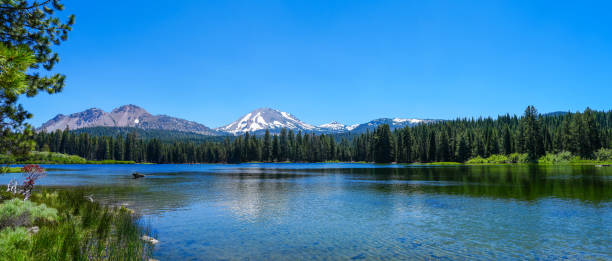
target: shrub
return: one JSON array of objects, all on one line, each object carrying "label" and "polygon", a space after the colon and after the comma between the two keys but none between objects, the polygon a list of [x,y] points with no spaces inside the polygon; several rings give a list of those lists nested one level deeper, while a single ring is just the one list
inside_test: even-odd
[{"label": "shrub", "polygon": [[529,163],[530,161],[529,157],[527,153],[513,153],[509,155],[508,156],[509,163]]},{"label": "shrub", "polygon": [[0,231],[0,260],[28,260],[28,254],[31,247],[31,238],[29,234],[25,228],[21,227],[15,228],[7,228]]},{"label": "shrub", "polygon": [[469,159],[469,160],[465,162],[468,164],[477,164],[488,163],[487,159],[483,158],[479,156],[477,156],[477,157]]},{"label": "shrub", "polygon": [[495,164],[504,163],[528,163],[529,161],[528,155],[526,154],[513,153],[513,154],[508,155],[496,154],[492,155],[487,158],[483,158],[479,156],[478,156],[467,161],[466,163],[471,164],[476,164],[497,163]]},{"label": "shrub", "polygon": [[555,154],[551,153],[547,153],[546,155],[541,157],[538,161],[538,162],[543,163],[568,163],[577,158],[568,151],[563,151]]},{"label": "shrub", "polygon": [[7,227],[24,226],[32,225],[36,220],[47,221],[53,221],[57,220],[57,210],[53,208],[49,208],[44,204],[39,204],[29,201],[24,201],[16,198],[0,203],[0,230]]},{"label": "shrub", "polygon": [[492,155],[486,160],[490,163],[510,163],[509,160],[509,158],[505,155],[499,154],[495,154],[493,155]]},{"label": "shrub", "polygon": [[601,148],[594,153],[595,157],[598,161],[612,161],[612,149],[609,149]]}]

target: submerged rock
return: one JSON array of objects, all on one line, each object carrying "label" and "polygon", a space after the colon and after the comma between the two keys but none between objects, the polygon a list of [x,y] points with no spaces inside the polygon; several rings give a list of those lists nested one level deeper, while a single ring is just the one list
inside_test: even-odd
[{"label": "submerged rock", "polygon": [[135,173],[132,173],[132,175],[135,179],[145,177],[145,175],[137,172],[133,172]]},{"label": "submerged rock", "polygon": [[141,238],[142,240],[152,244],[154,245],[158,243],[159,243],[159,241],[152,237],[146,236],[148,235],[143,235]]}]

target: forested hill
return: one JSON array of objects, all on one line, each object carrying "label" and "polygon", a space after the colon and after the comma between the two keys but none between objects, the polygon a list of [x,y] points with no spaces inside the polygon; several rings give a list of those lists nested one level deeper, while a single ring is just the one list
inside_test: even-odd
[{"label": "forested hill", "polygon": [[91,160],[132,160],[138,162],[169,163],[183,163],[269,161],[319,162],[324,161],[411,162],[457,161],[462,162],[475,157],[486,157],[496,154],[506,155],[519,153],[530,159],[537,159],[549,153],[567,152],[583,158],[593,158],[598,150],[612,148],[612,111],[604,112],[587,109],[581,113],[557,113],[543,116],[537,113],[534,107],[529,106],[521,116],[504,115],[497,118],[461,119],[417,125],[391,131],[388,125],[379,126],[375,131],[361,134],[351,139],[344,137],[338,139],[330,135],[307,134],[284,129],[277,135],[254,136],[247,134],[230,139],[226,137],[221,141],[194,141],[186,140],[167,143],[158,138],[148,139],[140,139],[135,131],[105,136],[100,136],[64,131],[36,134],[37,150],[59,152],[78,155]]},{"label": "forested hill", "polygon": [[138,138],[147,140],[156,138],[165,143],[170,143],[178,141],[200,143],[210,141],[224,141],[224,136],[213,136],[190,132],[155,129],[145,129],[134,127],[90,127],[88,128],[83,128],[72,130],[70,132],[78,135],[87,133],[90,136],[96,137],[107,136],[125,136],[130,133],[135,133]]}]

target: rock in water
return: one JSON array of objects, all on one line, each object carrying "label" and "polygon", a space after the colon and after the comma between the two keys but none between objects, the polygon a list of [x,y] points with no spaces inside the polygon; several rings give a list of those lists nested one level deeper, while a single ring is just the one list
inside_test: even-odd
[{"label": "rock in water", "polygon": [[136,180],[136,178],[140,178],[145,177],[145,175],[137,172],[133,172],[135,173],[132,173],[133,176]]},{"label": "rock in water", "polygon": [[146,236],[148,235],[143,235],[141,238],[142,240],[152,244],[154,245],[158,243],[159,243],[159,241],[152,237]]}]

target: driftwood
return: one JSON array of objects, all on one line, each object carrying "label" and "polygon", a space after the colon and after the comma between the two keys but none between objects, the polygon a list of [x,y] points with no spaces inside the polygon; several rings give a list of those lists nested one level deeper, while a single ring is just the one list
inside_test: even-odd
[{"label": "driftwood", "polygon": [[145,177],[145,175],[137,172],[133,172],[135,173],[132,173],[132,175],[135,179]]},{"label": "driftwood", "polygon": [[608,167],[612,166],[612,165],[608,164],[602,164],[600,165],[596,165],[596,167]]}]

